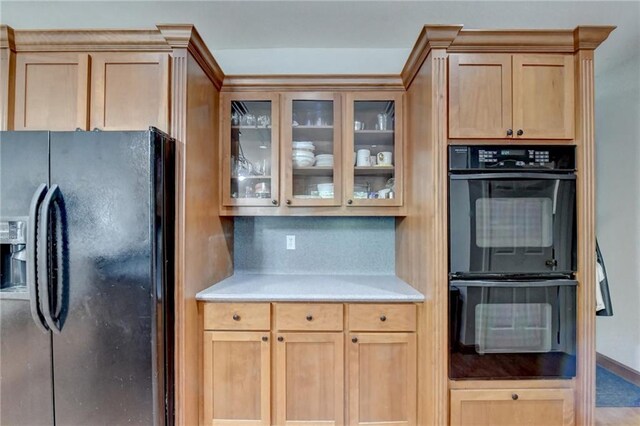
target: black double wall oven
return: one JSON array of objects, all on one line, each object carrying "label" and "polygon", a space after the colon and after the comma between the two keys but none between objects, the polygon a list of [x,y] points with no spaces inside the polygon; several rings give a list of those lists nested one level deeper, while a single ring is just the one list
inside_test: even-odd
[{"label": "black double wall oven", "polygon": [[538,146],[524,147],[484,146],[450,146],[449,151],[449,305],[450,342],[449,374],[452,379],[493,379],[568,378],[576,375],[576,219],[575,148],[570,146]]}]

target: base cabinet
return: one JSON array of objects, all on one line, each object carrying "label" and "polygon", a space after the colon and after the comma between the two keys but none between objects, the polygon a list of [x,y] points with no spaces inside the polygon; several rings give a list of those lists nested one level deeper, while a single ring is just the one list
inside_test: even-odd
[{"label": "base cabinet", "polygon": [[574,426],[574,398],[572,389],[495,389],[477,390],[451,390],[451,426]]},{"label": "base cabinet", "polygon": [[347,342],[348,396],[348,425],[416,425],[416,333],[351,333]]},{"label": "base cabinet", "polygon": [[278,333],[276,345],[276,425],[343,425],[344,386],[343,355],[344,341],[342,333]]},{"label": "base cabinet", "polygon": [[203,424],[208,425],[226,425],[261,426],[270,424],[270,392],[271,346],[269,340],[269,332],[244,332],[240,331],[226,332],[205,331],[204,337]]}]

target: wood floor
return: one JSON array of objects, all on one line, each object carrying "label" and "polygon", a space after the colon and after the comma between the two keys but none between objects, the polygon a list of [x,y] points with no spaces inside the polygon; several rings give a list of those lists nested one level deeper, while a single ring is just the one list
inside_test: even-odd
[{"label": "wood floor", "polygon": [[636,426],[640,425],[640,407],[598,407],[595,411],[595,422],[596,426]]}]

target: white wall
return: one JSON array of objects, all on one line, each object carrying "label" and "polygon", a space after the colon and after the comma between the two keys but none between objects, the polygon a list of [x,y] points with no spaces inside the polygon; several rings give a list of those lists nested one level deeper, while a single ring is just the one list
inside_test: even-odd
[{"label": "white wall", "polygon": [[[597,317],[597,351],[640,372],[640,53],[640,42],[636,41],[635,54],[616,66],[609,66],[595,77],[596,139],[597,155],[596,159],[597,183],[597,235],[606,264],[614,313],[614,317]],[[596,49],[596,63],[599,54]]]}]

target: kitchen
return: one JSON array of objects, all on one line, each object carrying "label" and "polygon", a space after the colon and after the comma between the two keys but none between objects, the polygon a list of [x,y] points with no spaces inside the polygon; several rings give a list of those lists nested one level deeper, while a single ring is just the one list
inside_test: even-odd
[{"label": "kitchen", "polygon": [[[3,130],[50,130],[48,150],[54,159],[56,131],[82,129],[73,139],[90,143],[124,130],[137,130],[147,138],[175,146],[175,153],[157,154],[167,168],[159,174],[165,201],[175,198],[175,230],[170,223],[155,226],[176,238],[144,237],[161,243],[165,264],[175,265],[175,272],[156,266],[176,288],[164,320],[176,327],[162,336],[174,342],[175,368],[165,366],[166,391],[175,386],[173,404],[139,414],[138,422],[164,424],[160,413],[174,411],[176,424],[328,422],[335,424],[394,422],[405,424],[472,424],[473,402],[508,401],[499,417],[522,412],[518,402],[533,404],[530,420],[543,412],[550,424],[593,424],[595,274],[591,268],[596,240],[583,237],[594,234],[593,52],[615,28],[588,25],[562,30],[468,30],[462,25],[425,25],[399,75],[226,75],[192,25],[161,25],[148,30],[32,31],[2,26],[3,75],[13,75],[3,81]],[[568,351],[575,366],[545,375],[538,372],[457,380],[450,366],[450,279],[468,279],[450,268],[456,253],[468,251],[470,238],[485,252],[481,265],[500,265],[497,253],[511,250],[503,241],[524,237],[530,255],[553,244],[552,279],[577,281],[562,303],[547,299],[538,319],[554,326],[562,312],[562,326],[574,327],[574,343],[539,347],[531,353]],[[535,193],[509,207],[536,211],[543,228],[520,235],[521,223],[507,222],[457,239],[468,245],[449,255],[453,220],[449,203],[453,188],[452,150],[466,153],[464,178],[495,164],[507,165],[488,171],[541,176],[558,172],[549,195],[544,182],[530,185]],[[490,197],[476,200],[476,225],[498,220]],[[118,175],[96,167],[95,191]],[[173,217],[161,204],[149,202],[150,217]],[[59,184],[66,210],[73,220],[71,189]],[[84,238],[115,225],[96,223]],[[155,131],[143,132],[151,125],[172,136],[174,143]],[[524,269],[528,279],[542,279],[538,270]],[[559,196],[564,216],[552,216]],[[482,342],[483,353],[492,351],[491,338]],[[122,235],[119,243],[134,243],[133,236]],[[482,274],[507,273],[503,270],[482,270]],[[175,189],[170,168],[175,160]],[[56,309],[44,316],[55,321]],[[555,330],[543,332],[547,342]],[[57,415],[56,422],[74,424]]]}]

